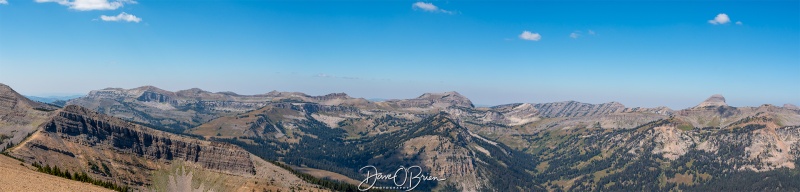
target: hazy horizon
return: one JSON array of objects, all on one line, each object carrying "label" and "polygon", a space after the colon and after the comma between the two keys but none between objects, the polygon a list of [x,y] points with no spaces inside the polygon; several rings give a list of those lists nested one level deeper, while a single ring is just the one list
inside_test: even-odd
[{"label": "hazy horizon", "polygon": [[693,2],[653,1],[639,2],[593,1],[564,2],[548,1],[515,2],[469,1],[387,1],[373,2],[351,1],[159,1],[149,0],[129,1],[101,0],[93,5],[75,1],[29,0],[0,0],[0,81],[25,95],[37,96],[83,94],[108,87],[133,88],[149,84],[172,92],[195,87],[214,92],[230,91],[246,95],[265,93],[273,90],[303,92],[310,95],[344,92],[353,97],[398,99],[413,98],[427,92],[457,91],[477,104],[538,103],[574,100],[589,103],[619,102],[629,107],[667,106],[673,109],[692,107],[714,94],[723,94],[731,106],[800,104],[800,5],[800,1],[711,1]]}]

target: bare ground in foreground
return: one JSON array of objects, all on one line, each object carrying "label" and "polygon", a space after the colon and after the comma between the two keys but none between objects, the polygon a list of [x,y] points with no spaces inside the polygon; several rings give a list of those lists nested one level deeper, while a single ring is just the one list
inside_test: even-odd
[{"label": "bare ground in foreground", "polygon": [[82,191],[113,191],[108,189],[82,182],[70,180],[63,178],[38,172],[27,167],[20,165],[21,162],[6,156],[0,154],[0,182],[0,191]]}]

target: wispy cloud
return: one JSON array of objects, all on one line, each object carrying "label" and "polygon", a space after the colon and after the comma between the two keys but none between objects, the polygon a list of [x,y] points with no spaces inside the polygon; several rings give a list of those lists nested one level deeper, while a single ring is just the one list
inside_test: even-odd
[{"label": "wispy cloud", "polygon": [[65,6],[70,7],[68,8],[81,11],[102,10],[115,10],[122,7],[126,4],[136,4],[137,2],[133,0],[115,0],[111,1],[107,0],[71,0],[73,1],[67,0],[35,0],[35,2],[40,3],[56,3]]},{"label": "wispy cloud", "polygon": [[570,38],[576,39],[580,37],[580,34],[577,32],[573,32],[569,34]]},{"label": "wispy cloud", "polygon": [[[573,39],[577,39],[583,36],[583,31],[579,30],[577,30],[569,34],[569,37]],[[596,34],[596,32],[592,30],[587,30],[587,32],[586,33],[591,36],[597,35]]]},{"label": "wispy cloud", "polygon": [[724,13],[721,13],[719,14],[712,20],[707,21],[711,24],[716,25],[730,23],[731,20],[730,19],[728,15]]},{"label": "wispy cloud", "polygon": [[742,25],[744,24],[740,21],[738,21],[734,24],[738,25]]},{"label": "wispy cloud", "polygon": [[538,33],[533,33],[529,31],[523,31],[519,36],[520,39],[532,41],[538,41],[541,39],[541,35]]},{"label": "wispy cloud", "polygon": [[427,3],[423,2],[420,1],[413,4],[412,3],[412,8],[415,9],[417,9],[429,12],[438,12],[450,14],[454,14],[454,12],[452,11],[445,10],[438,7],[431,3]]},{"label": "wispy cloud", "polygon": [[101,15],[100,18],[101,20],[106,21],[114,21],[119,22],[123,21],[128,22],[133,22],[137,23],[141,21],[142,19],[133,15],[123,12],[115,16],[111,16]]},{"label": "wispy cloud", "polygon": [[314,77],[323,78],[331,78],[348,79],[360,79],[357,77],[353,77],[339,76],[335,76],[323,73],[318,73],[320,74],[314,75]]},{"label": "wispy cloud", "polygon": [[0,4],[8,5],[6,4],[8,4],[7,0],[0,0]]}]

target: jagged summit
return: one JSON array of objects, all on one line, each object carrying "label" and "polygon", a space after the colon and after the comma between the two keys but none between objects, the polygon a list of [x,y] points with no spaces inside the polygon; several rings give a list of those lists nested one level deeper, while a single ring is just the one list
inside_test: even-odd
[{"label": "jagged summit", "polygon": [[725,99],[722,95],[718,94],[715,94],[710,97],[695,107],[696,108],[706,107],[711,106],[715,107],[724,106],[728,106]]},{"label": "jagged summit", "polygon": [[798,106],[791,104],[787,104],[789,103],[785,104],[784,103],[783,108],[792,110],[796,110],[800,109],[799,107],[798,109]]}]

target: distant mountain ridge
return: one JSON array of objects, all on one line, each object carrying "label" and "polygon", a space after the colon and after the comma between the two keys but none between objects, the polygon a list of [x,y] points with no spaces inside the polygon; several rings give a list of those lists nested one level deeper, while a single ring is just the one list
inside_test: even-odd
[{"label": "distant mountain ridge", "polygon": [[[353,98],[344,93],[336,93],[319,96],[312,96],[297,92],[284,92],[272,91],[264,94],[250,95],[241,95],[230,92],[214,93],[195,88],[173,92],[150,86],[144,86],[132,89],[110,88],[92,91],[87,96],[68,101],[67,104],[79,105],[117,117],[150,125],[163,130],[172,130],[180,132],[223,116],[255,110],[266,106],[270,103],[276,103],[287,101],[317,103],[321,105],[334,105],[355,107],[367,111],[392,111],[408,113],[434,113],[440,111],[446,111],[461,120],[480,124],[493,123],[515,126],[539,122],[539,128],[582,126],[586,123],[599,123],[601,127],[614,128],[631,128],[650,121],[667,118],[673,115],[687,114],[687,110],[719,106],[726,107],[725,100],[721,95],[715,95],[695,107],[685,110],[680,114],[674,114],[682,110],[675,111],[666,107],[646,108],[629,108],[618,102],[591,104],[572,101],[526,104],[526,109],[512,107],[523,104],[509,104],[490,107],[477,107],[466,97],[456,92],[426,93],[416,98],[406,99],[393,99],[382,101],[371,101],[361,98]],[[782,117],[790,124],[796,123],[794,117]],[[693,122],[695,126],[706,126],[708,122]],[[791,105],[787,104],[785,109],[792,110]],[[550,121],[537,121],[548,118]]]},{"label": "distant mountain ridge", "polygon": [[[625,189],[656,191],[699,189],[758,174],[779,174],[772,179],[793,178],[778,170],[788,170],[793,173],[800,158],[800,110],[792,105],[777,106],[729,107],[721,95],[714,95],[694,107],[676,110],[665,107],[646,108],[629,107],[617,102],[594,104],[571,101],[544,103],[517,103],[478,108],[466,97],[456,92],[428,93],[409,99],[394,99],[375,102],[341,93],[313,96],[297,92],[272,92],[254,95],[241,95],[229,92],[212,93],[197,88],[172,92],[148,86],[131,89],[113,88],[93,91],[88,95],[68,102],[97,112],[177,134],[189,135],[204,140],[234,144],[263,159],[283,162],[307,170],[324,170],[342,177],[360,180],[357,169],[369,164],[389,171],[399,165],[414,164],[433,174],[444,176],[449,180],[427,184],[421,190],[501,191],[586,190],[611,191]],[[774,185],[757,185],[753,190],[775,190]],[[782,185],[788,189],[800,189],[799,182]],[[767,179],[768,184],[776,181]]]}]

